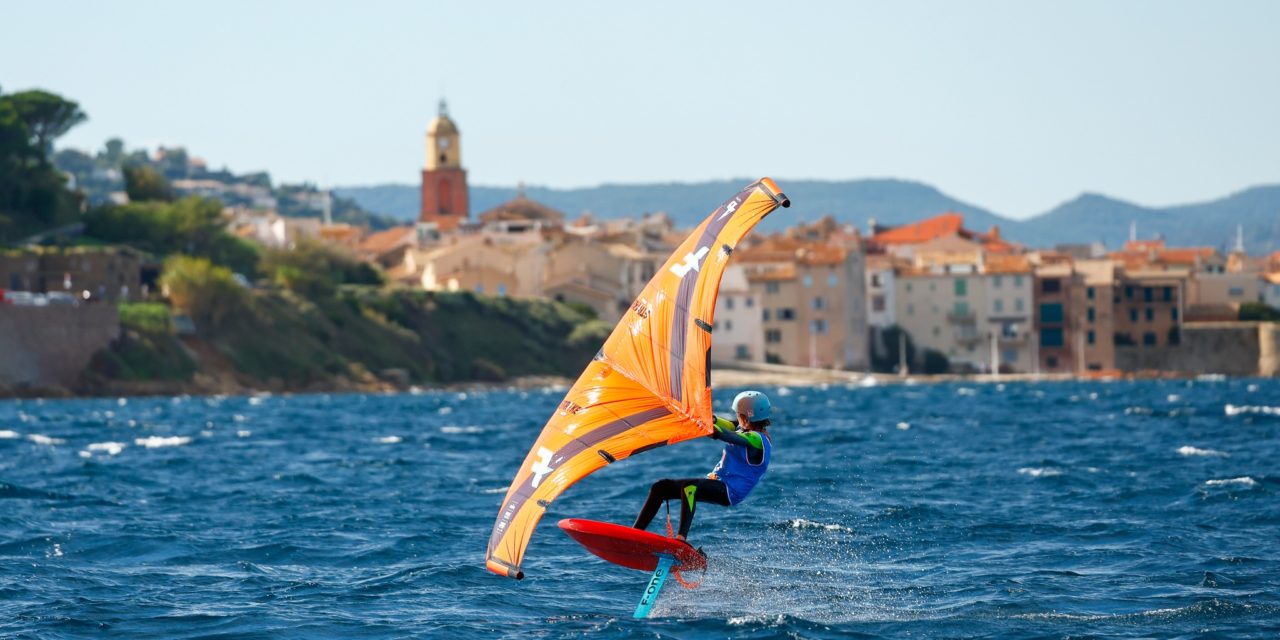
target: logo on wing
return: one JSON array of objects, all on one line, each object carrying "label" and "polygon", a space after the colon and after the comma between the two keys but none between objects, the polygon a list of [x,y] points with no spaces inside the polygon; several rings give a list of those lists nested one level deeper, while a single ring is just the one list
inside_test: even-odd
[{"label": "logo on wing", "polygon": [[532,487],[537,488],[544,477],[553,471],[550,462],[553,452],[545,447],[540,447],[537,453],[538,457],[531,469],[533,472]]},{"label": "logo on wing", "polygon": [[690,271],[699,271],[701,260],[706,256],[709,251],[709,247],[701,247],[695,252],[690,252],[683,258],[683,262],[673,265],[670,269],[671,272],[682,278]]}]

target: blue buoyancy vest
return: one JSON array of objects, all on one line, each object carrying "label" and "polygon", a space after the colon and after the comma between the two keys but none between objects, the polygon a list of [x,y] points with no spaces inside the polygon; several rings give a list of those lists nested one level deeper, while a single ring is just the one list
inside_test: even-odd
[{"label": "blue buoyancy vest", "polygon": [[725,483],[730,503],[735,505],[744,500],[766,471],[770,461],[771,445],[768,435],[760,434],[763,449],[761,461],[757,464],[750,463],[748,456],[751,450],[747,447],[731,444],[726,444],[722,457],[709,476],[720,480]]}]

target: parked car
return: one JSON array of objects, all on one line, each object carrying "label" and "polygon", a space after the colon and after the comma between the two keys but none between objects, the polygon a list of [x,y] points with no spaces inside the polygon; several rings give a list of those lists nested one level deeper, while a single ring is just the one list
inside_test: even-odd
[{"label": "parked car", "polygon": [[4,297],[4,302],[8,304],[24,306],[34,306],[37,304],[35,300],[35,294],[24,291],[14,291],[10,290],[5,292]]},{"label": "parked car", "polygon": [[50,292],[45,294],[48,304],[52,305],[69,306],[77,306],[79,303],[75,296],[67,292]]}]

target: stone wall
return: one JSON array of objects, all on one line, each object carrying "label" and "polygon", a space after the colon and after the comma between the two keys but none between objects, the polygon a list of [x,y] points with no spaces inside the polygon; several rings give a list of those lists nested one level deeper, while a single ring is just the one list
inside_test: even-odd
[{"label": "stone wall", "polygon": [[72,386],[89,362],[93,354],[118,337],[120,328],[116,306],[107,304],[93,304],[77,306],[48,306],[44,307],[0,305],[0,387],[32,386],[37,387]]},{"label": "stone wall", "polygon": [[1280,374],[1280,324],[1249,322],[1215,322],[1211,323],[1187,323],[1182,326],[1180,345],[1158,347],[1116,346],[1116,366],[1124,371],[1158,370],[1194,374],[1222,374],[1238,376],[1274,376]]}]

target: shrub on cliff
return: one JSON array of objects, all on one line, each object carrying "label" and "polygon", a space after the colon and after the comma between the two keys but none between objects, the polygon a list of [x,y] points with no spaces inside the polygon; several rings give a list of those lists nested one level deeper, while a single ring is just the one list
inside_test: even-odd
[{"label": "shrub on cliff", "polygon": [[228,268],[214,265],[208,259],[174,255],[166,260],[160,282],[174,308],[186,312],[197,324],[199,329],[214,330],[234,309],[247,303],[247,291],[236,281]]},{"label": "shrub on cliff", "polygon": [[339,286],[348,284],[363,285],[380,285],[383,281],[381,273],[374,267],[348,252],[328,244],[310,241],[299,242],[294,249],[270,249],[263,254],[259,266],[260,270],[278,286],[308,298],[318,298],[332,296]]},{"label": "shrub on cliff", "polygon": [[84,218],[86,235],[111,243],[123,244],[160,256],[180,253],[204,258],[240,273],[253,274],[258,258],[256,246],[226,232],[222,215],[222,204],[215,200],[192,196],[173,202],[154,201],[134,202],[124,205],[107,205],[93,209]]}]

